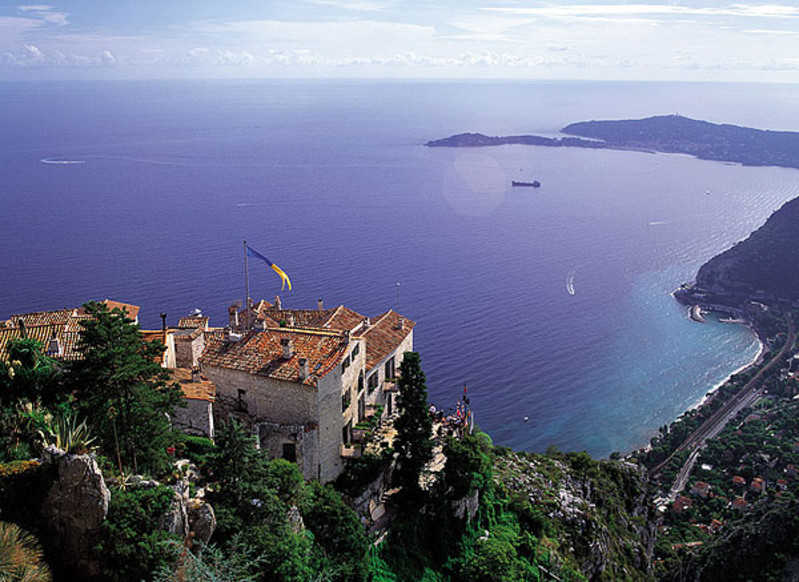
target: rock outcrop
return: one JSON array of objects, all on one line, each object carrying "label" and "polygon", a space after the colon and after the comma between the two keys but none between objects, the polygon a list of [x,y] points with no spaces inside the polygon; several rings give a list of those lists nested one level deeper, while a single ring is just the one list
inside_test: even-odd
[{"label": "rock outcrop", "polygon": [[556,551],[566,559],[573,559],[588,580],[611,579],[649,580],[656,533],[653,508],[648,500],[648,486],[644,468],[631,463],[615,461],[596,461],[583,453],[547,456],[511,452],[496,459],[495,466],[495,480],[513,499],[525,499],[535,511],[541,511],[554,526],[556,534],[550,542],[557,544]]},{"label": "rock outcrop", "polygon": [[216,519],[214,511],[211,505],[203,500],[194,498],[189,500],[187,504],[189,532],[194,535],[193,539],[207,544],[216,527]]},{"label": "rock outcrop", "polygon": [[52,536],[54,545],[60,549],[60,557],[66,568],[83,577],[93,577],[99,575],[99,565],[90,558],[90,550],[99,540],[101,526],[107,514],[110,498],[110,493],[93,455],[65,453],[51,446],[47,448],[43,457],[45,463],[54,464],[57,470],[57,476],[48,492],[42,507],[42,517],[46,526],[42,529]]}]

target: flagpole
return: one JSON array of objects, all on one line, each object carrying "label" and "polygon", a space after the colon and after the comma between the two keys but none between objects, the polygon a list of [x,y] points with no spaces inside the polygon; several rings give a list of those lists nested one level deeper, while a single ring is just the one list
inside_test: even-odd
[{"label": "flagpole", "polygon": [[244,259],[245,281],[245,298],[246,320],[246,330],[249,331],[250,327],[250,309],[249,296],[250,298],[249,289],[248,264],[247,253],[247,244],[245,239],[243,242]]}]

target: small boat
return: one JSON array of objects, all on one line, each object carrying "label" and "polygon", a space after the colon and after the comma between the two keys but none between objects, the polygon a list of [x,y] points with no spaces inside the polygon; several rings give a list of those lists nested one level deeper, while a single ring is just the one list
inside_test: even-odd
[{"label": "small boat", "polygon": [[512,181],[512,187],[527,187],[540,188],[541,184],[538,180],[532,182],[520,181]]}]

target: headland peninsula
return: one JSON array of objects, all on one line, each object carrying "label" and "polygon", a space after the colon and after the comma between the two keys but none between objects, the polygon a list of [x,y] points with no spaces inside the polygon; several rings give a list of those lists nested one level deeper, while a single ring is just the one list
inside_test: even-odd
[{"label": "headland peninsula", "polygon": [[749,166],[773,166],[799,168],[799,132],[763,130],[727,124],[718,124],[677,115],[665,115],[632,120],[596,120],[573,123],[561,129],[561,133],[571,137],[552,138],[534,135],[491,136],[478,133],[461,133],[442,139],[428,141],[425,145],[429,147],[480,147],[517,144],[550,147],[572,147],[688,154],[700,159],[738,163]]}]

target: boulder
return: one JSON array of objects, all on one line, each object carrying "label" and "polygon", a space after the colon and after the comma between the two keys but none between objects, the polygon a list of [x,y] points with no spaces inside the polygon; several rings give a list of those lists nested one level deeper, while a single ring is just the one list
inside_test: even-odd
[{"label": "boulder", "polygon": [[210,504],[201,499],[194,498],[188,501],[187,507],[189,531],[194,534],[193,539],[207,544],[216,527],[216,520],[214,510]]},{"label": "boulder", "polygon": [[66,567],[84,577],[93,577],[99,575],[99,565],[90,558],[90,549],[99,541],[102,523],[107,516],[110,494],[93,454],[66,454],[51,446],[45,451],[44,460],[49,464],[55,465],[57,475],[47,494],[42,507],[43,531],[47,532],[60,552],[60,557]]},{"label": "boulder", "polygon": [[173,498],[167,511],[159,518],[158,527],[185,540],[189,533],[189,522],[187,509],[188,491],[188,483],[179,480],[172,488],[173,494]]}]

